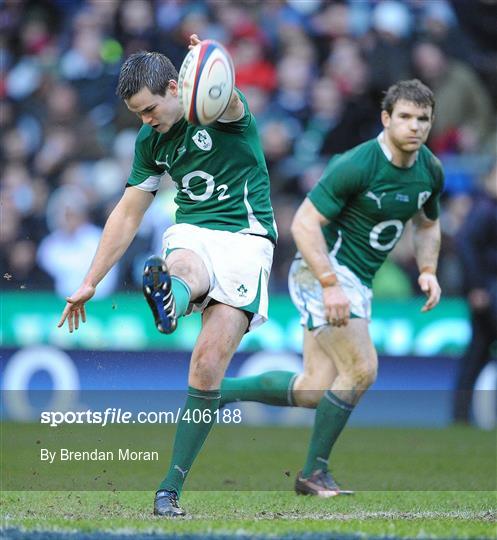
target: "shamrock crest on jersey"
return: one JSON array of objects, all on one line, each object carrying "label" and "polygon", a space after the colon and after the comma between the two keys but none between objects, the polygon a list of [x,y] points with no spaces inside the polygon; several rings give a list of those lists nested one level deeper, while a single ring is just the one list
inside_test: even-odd
[{"label": "shamrock crest on jersey", "polygon": [[208,132],[204,129],[197,132],[192,138],[192,139],[199,149],[206,151],[211,150],[212,146],[212,140]]}]

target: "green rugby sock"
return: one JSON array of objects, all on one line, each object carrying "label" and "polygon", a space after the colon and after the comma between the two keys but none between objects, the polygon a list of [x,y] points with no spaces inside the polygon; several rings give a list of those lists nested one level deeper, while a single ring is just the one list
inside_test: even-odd
[{"label": "green rugby sock", "polygon": [[219,390],[205,391],[189,387],[187,400],[182,410],[176,433],[170,467],[168,472],[158,489],[173,491],[180,495],[187,475],[214,422],[216,413],[219,407]]},{"label": "green rugby sock", "polygon": [[328,460],[333,446],[346,424],[353,409],[352,405],[338,398],[331,390],[327,390],[321,399],[316,410],[314,425],[306,462],[301,475],[305,478],[309,477],[313,472],[319,469],[324,470],[328,470]]},{"label": "green rugby sock", "polygon": [[233,378],[224,378],[221,383],[221,396],[220,407],[228,403],[239,401],[252,401],[281,406],[294,406],[292,398],[292,389],[297,373],[286,371],[269,371],[256,376]]},{"label": "green rugby sock", "polygon": [[175,301],[176,309],[176,314],[178,318],[185,314],[189,304],[191,296],[191,292],[189,287],[184,280],[176,276],[171,276],[171,282],[172,290]]}]

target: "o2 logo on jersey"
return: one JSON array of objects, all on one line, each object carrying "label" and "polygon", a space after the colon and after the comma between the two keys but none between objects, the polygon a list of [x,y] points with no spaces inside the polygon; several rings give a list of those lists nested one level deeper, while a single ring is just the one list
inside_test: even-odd
[{"label": "o2 logo on jersey", "polygon": [[[219,193],[217,199],[220,201],[230,198],[230,196],[227,192],[228,188],[227,184],[221,184],[215,188],[215,183],[214,176],[202,170],[196,170],[184,176],[181,181],[183,187],[181,191],[188,195],[189,198],[194,201],[205,201],[211,198],[215,191]],[[190,188],[190,182],[196,178],[200,178],[205,180],[205,192],[200,194],[195,194]]]},{"label": "o2 logo on jersey", "polygon": [[206,130],[201,130],[196,132],[192,139],[198,148],[204,151],[209,151],[212,147],[212,140],[209,134]]},{"label": "o2 logo on jersey", "polygon": [[427,191],[422,191],[424,192],[420,192],[418,196],[418,209],[421,209],[424,204],[429,198],[431,194],[431,192]]},{"label": "o2 logo on jersey", "polygon": [[[378,223],[371,231],[369,237],[369,241],[371,246],[375,249],[381,251],[388,251],[394,247],[397,241],[400,237],[403,231],[404,227],[403,223],[399,220],[390,220]],[[393,238],[389,242],[385,243],[380,243],[379,240],[380,234],[388,228],[394,227],[396,230]]]}]

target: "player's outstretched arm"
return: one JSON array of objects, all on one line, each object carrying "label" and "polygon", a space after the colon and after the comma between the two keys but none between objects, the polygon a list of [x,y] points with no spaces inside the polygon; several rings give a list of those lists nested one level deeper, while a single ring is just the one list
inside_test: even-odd
[{"label": "player's outstretched arm", "polygon": [[307,197],[297,211],[292,223],[291,231],[298,249],[323,288],[323,301],[329,322],[334,326],[342,326],[347,324],[350,317],[350,302],[338,283],[334,269],[330,261],[326,242],[321,227],[329,222],[327,218],[320,213]]},{"label": "player's outstretched arm", "polygon": [[419,275],[418,282],[421,289],[428,298],[421,310],[423,313],[432,309],[440,302],[441,290],[436,275],[441,239],[440,223],[438,219],[434,220],[427,218],[422,209],[412,218],[414,234],[414,242],[415,256],[420,274]]},{"label": "player's outstretched arm", "polygon": [[133,239],[145,212],[153,200],[153,195],[149,192],[132,187],[128,187],[122,197],[110,215],[105,225],[99,245],[87,275],[78,290],[66,299],[67,302],[57,327],[62,327],[67,319],[69,332],[79,328],[79,321],[86,322],[85,303],[93,297],[98,284],[121,257]]}]

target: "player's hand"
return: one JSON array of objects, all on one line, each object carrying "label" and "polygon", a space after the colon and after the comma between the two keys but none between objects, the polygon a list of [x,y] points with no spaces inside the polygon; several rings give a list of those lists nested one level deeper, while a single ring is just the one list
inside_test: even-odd
[{"label": "player's hand", "polygon": [[439,285],[438,281],[436,277],[433,273],[428,272],[424,272],[419,275],[418,282],[421,289],[425,294],[427,296],[427,300],[421,310],[422,312],[426,312],[432,309],[439,303],[441,294],[441,289]]},{"label": "player's hand", "polygon": [[59,328],[63,326],[66,320],[67,320],[69,331],[71,333],[79,328],[80,319],[84,324],[86,321],[85,303],[93,297],[95,293],[95,287],[84,283],[74,294],[66,298],[67,302],[58,325]]},{"label": "player's hand", "polygon": [[190,43],[188,47],[189,50],[193,49],[195,46],[201,43],[201,41],[196,33],[189,36],[190,42]]},{"label": "player's hand", "polygon": [[339,327],[348,325],[350,317],[350,303],[342,288],[337,283],[336,285],[323,288],[323,301],[327,318],[331,325]]}]

